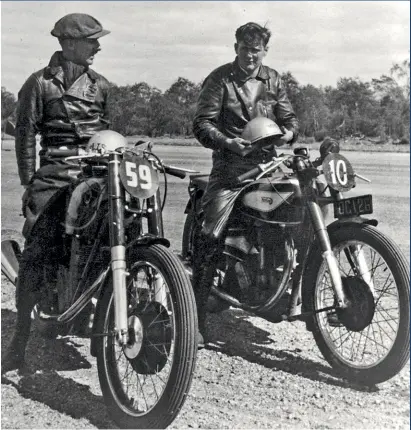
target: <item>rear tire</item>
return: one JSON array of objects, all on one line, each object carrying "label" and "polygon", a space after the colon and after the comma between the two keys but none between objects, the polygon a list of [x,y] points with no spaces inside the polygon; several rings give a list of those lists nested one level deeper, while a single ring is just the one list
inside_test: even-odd
[{"label": "rear tire", "polygon": [[[408,262],[398,246],[389,238],[372,226],[362,224],[353,226],[342,227],[330,234],[331,245],[340,267],[340,272],[352,281],[351,291],[357,294],[357,300],[363,300],[358,315],[360,322],[366,312],[371,312],[371,322],[365,320],[364,326],[355,327],[355,319],[344,320],[344,314],[327,314],[323,312],[313,315],[309,322],[316,342],[325,359],[340,375],[357,383],[372,385],[386,381],[400,372],[409,359],[410,349],[410,279]],[[327,265],[323,259],[318,246],[311,255],[308,272],[303,281],[303,289],[307,310],[311,311],[333,305],[334,296]],[[345,251],[348,246],[359,246],[367,262],[370,279],[367,284],[361,275],[349,272],[350,265]],[[372,348],[375,348],[376,360],[370,363],[373,357]]]},{"label": "rear tire", "polygon": [[[99,380],[109,415],[120,428],[166,428],[176,417],[185,402],[191,383],[195,367],[197,351],[197,316],[194,295],[187,276],[181,263],[175,255],[161,245],[153,245],[147,248],[137,248],[128,266],[130,274],[127,279],[128,303],[128,319],[141,328],[141,333],[136,329],[135,343],[127,347],[121,347],[113,335],[97,336],[96,341],[96,351]],[[112,280],[108,279],[98,303],[95,317],[97,335],[101,334],[112,333],[114,328],[114,306]],[[160,287],[155,284],[160,279]],[[163,296],[160,302],[158,296]],[[131,327],[129,333],[133,333]]]}]

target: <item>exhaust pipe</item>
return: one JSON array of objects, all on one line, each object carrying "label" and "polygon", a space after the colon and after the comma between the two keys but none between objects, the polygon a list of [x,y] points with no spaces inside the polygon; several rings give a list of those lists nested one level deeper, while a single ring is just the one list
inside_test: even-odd
[{"label": "exhaust pipe", "polygon": [[18,243],[14,240],[9,239],[1,242],[1,270],[4,275],[8,278],[13,285],[16,285],[17,281],[19,266],[19,259],[21,255],[21,251]]}]

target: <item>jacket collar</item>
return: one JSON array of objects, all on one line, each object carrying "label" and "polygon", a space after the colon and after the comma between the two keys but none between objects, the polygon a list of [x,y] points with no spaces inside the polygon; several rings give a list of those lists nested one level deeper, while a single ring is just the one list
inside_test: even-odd
[{"label": "jacket collar", "polygon": [[[238,64],[238,58],[237,56],[232,64],[232,70],[231,74],[238,80],[241,82],[246,82],[249,78],[240,67]],[[267,66],[261,65],[259,70],[256,76],[256,79],[263,80],[265,80],[264,81],[269,79],[268,67]]]},{"label": "jacket collar", "polygon": [[[64,83],[64,72],[61,63],[63,59],[62,55],[62,51],[56,51],[52,56],[50,60],[49,64],[46,68],[46,73],[52,76],[58,80],[62,83]],[[85,71],[92,80],[96,80],[98,78],[98,74],[93,70],[89,68]]]}]

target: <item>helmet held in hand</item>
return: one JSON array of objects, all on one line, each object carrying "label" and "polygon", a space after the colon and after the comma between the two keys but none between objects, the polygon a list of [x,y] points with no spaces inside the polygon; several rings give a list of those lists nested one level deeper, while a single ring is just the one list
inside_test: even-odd
[{"label": "helmet held in hand", "polygon": [[256,117],[247,123],[242,133],[241,137],[244,139],[249,141],[254,144],[266,139],[269,138],[281,137],[285,133],[283,133],[278,125],[272,120],[268,118],[264,117]]}]

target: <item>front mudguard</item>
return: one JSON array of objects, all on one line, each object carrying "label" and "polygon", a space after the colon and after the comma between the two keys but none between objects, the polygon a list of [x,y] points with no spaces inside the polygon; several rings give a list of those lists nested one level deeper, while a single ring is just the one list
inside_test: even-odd
[{"label": "front mudguard", "polygon": [[133,240],[126,245],[126,250],[128,251],[136,247],[146,246],[150,246],[155,244],[159,244],[164,246],[168,248],[170,247],[170,242],[168,239],[150,234],[144,234]]},{"label": "front mudguard", "polygon": [[350,217],[338,219],[328,225],[327,228],[329,234],[341,228],[345,228],[349,225],[356,224],[364,224],[371,225],[375,227],[379,224],[377,219],[369,219],[361,216],[357,216],[355,217]]},{"label": "front mudguard", "polygon": [[[170,247],[170,241],[164,238],[149,234],[145,234],[135,239],[126,245],[126,249],[127,257],[132,257],[132,251],[137,248],[142,247],[147,247],[155,244],[159,244],[164,246],[168,248]],[[111,276],[106,276],[99,291],[97,304],[95,313],[96,315],[100,312],[100,308],[102,301],[101,299],[106,288],[112,288],[108,284],[112,278]],[[96,332],[97,319],[95,315],[93,322],[92,332],[91,334],[90,351],[91,355],[95,357],[96,355],[96,348],[95,344],[96,340],[96,336],[103,335]]]},{"label": "front mudguard", "polygon": [[[365,218],[361,216],[357,216],[355,217],[350,217],[338,219],[331,223],[327,226],[327,230],[330,237],[335,231],[336,231],[342,228],[346,228],[351,225],[365,224],[374,226],[375,228],[378,224],[378,221],[375,219],[371,219]],[[316,237],[311,245],[308,253],[307,264],[311,261],[313,261],[314,254],[318,251],[320,246],[317,238]],[[305,272],[307,269],[305,267]]]},{"label": "front mudguard", "polygon": [[[371,225],[375,227],[378,225],[378,220],[374,219],[370,219],[360,216],[350,217],[338,219],[331,223],[327,226],[327,230],[330,237],[335,231],[336,231],[342,228],[346,228],[352,225],[357,225],[362,224]],[[320,245],[318,239],[316,238],[310,247],[304,266],[303,274],[301,279],[303,279],[309,271],[310,262],[314,262],[316,257],[316,253],[322,253],[320,250]],[[304,312],[304,305],[308,302],[307,291],[303,289],[302,294],[302,298],[303,310]]]}]

